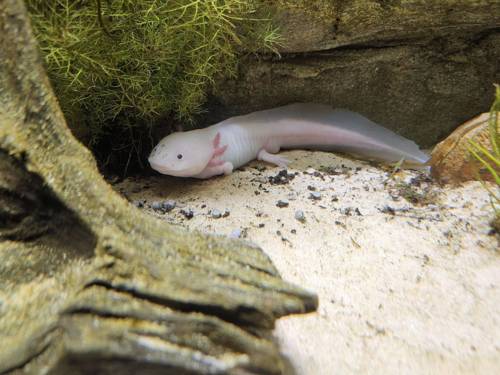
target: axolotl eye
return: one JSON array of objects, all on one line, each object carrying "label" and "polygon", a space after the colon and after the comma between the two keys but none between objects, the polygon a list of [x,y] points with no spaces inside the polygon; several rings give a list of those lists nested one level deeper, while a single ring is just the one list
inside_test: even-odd
[{"label": "axolotl eye", "polygon": [[183,155],[182,154],[178,154],[177,157],[179,160],[183,158]]}]

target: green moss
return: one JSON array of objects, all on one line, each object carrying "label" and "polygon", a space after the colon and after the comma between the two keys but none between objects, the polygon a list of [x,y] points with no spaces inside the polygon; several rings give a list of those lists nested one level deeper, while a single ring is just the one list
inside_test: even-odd
[{"label": "green moss", "polygon": [[216,1],[194,0],[100,0],[26,0],[34,29],[45,59],[48,72],[64,113],[72,128],[81,127],[92,142],[99,140],[102,135],[115,131],[117,126],[130,128],[151,126],[161,116],[174,114],[179,120],[188,121],[199,111],[205,99],[205,94],[217,75],[234,75],[239,50],[244,45],[246,51],[273,47],[278,35],[268,19],[255,18],[259,5],[258,0],[220,0]]}]

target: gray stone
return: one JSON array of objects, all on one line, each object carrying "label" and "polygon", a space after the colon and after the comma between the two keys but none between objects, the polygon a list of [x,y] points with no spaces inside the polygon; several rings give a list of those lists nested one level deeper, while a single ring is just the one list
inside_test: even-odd
[{"label": "gray stone", "polygon": [[278,200],[276,204],[277,207],[281,208],[288,207],[289,205],[289,204],[288,200],[284,199],[280,200]]},{"label": "gray stone", "polygon": [[171,211],[172,210],[176,207],[176,201],[172,200],[167,200],[163,202],[162,203],[162,208],[167,212]]},{"label": "gray stone", "polygon": [[151,208],[156,211],[158,211],[162,209],[162,202],[156,201],[151,204]]},{"label": "gray stone", "polygon": [[276,18],[286,44],[280,48],[281,58],[266,56],[249,56],[240,65],[239,76],[219,83],[210,105],[211,117],[208,122],[219,121],[230,116],[296,102],[319,102],[356,111],[426,147],[433,145],[466,120],[488,109],[493,99],[493,83],[500,81],[500,2],[496,0],[458,0],[454,1],[432,0],[413,2],[366,0],[326,0],[288,2],[276,1]]},{"label": "gray stone", "polygon": [[230,238],[240,238],[242,234],[242,230],[238,228],[238,229],[233,230],[229,235]]},{"label": "gray stone", "polygon": [[213,218],[218,219],[222,217],[222,212],[221,214],[220,210],[216,209],[212,209],[211,211],[210,209],[210,216]]},{"label": "gray stone", "polygon": [[320,192],[315,191],[311,191],[309,197],[309,199],[316,200],[321,200],[322,197]]},{"label": "gray stone", "polygon": [[294,215],[295,219],[301,222],[305,222],[306,221],[304,212],[301,210],[297,210]]}]

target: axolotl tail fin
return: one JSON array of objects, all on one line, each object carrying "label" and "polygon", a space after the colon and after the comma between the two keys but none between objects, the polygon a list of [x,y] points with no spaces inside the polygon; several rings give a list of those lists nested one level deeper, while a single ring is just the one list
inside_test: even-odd
[{"label": "axolotl tail fin", "polygon": [[429,160],[429,156],[419,149],[418,145],[412,141],[403,137],[357,113],[342,109],[333,109],[327,105],[307,103],[299,103],[281,107],[286,115],[283,121],[288,122],[301,123],[309,128],[311,134],[317,128],[316,134],[322,134],[320,141],[312,144],[302,144],[302,146],[310,146],[311,148],[345,152],[388,162],[398,162],[403,159],[407,164],[424,164]]},{"label": "axolotl tail fin", "polygon": [[372,147],[350,145],[353,152],[359,152],[367,156],[392,162],[395,162],[403,159],[408,162],[413,163],[424,164],[429,160],[429,156],[421,150],[417,144],[409,139],[405,138],[357,113],[345,110],[336,110],[331,114],[330,119],[335,126],[344,126],[372,140]]}]

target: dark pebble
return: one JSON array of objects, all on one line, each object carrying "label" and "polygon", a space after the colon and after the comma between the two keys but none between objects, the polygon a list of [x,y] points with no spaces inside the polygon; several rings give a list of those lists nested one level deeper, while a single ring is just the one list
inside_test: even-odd
[{"label": "dark pebble", "polygon": [[295,178],[296,174],[294,173],[290,173],[285,169],[280,171],[277,175],[269,177],[269,182],[274,185],[283,185],[287,184],[292,180]]},{"label": "dark pebble", "polygon": [[166,212],[168,212],[172,210],[176,207],[176,201],[172,200],[168,200],[163,202],[162,203],[162,209]]},{"label": "dark pebble", "polygon": [[289,204],[288,200],[278,200],[276,204],[277,207],[281,208],[288,207],[289,205]]},{"label": "dark pebble", "polygon": [[180,212],[185,218],[190,219],[194,217],[194,213],[192,209],[182,209]]},{"label": "dark pebble", "polygon": [[145,201],[143,200],[137,200],[132,202],[134,206],[138,207],[139,208],[143,208],[144,206]]},{"label": "dark pebble", "polygon": [[320,192],[312,191],[309,196],[309,199],[316,200],[321,200],[321,194]]}]

